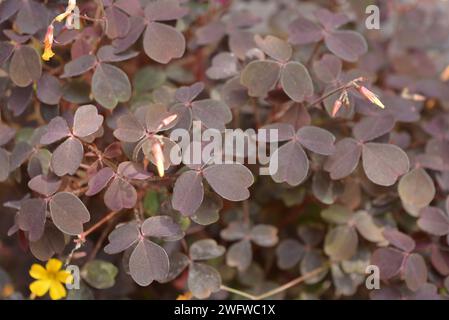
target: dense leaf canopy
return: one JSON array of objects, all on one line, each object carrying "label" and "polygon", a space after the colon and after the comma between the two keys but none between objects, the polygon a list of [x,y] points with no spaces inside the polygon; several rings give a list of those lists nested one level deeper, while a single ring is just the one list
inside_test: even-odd
[{"label": "dense leaf canopy", "polygon": [[[67,299],[141,298],[174,299],[179,295],[200,299],[232,299],[245,297],[288,299],[447,299],[449,295],[449,44],[449,4],[444,1],[380,1],[380,29],[368,29],[366,1],[248,0],[90,0],[80,1],[0,0],[0,269],[0,299],[29,297],[27,269],[35,262],[54,258],[81,267],[81,290],[69,291]],[[249,149],[240,154],[235,145],[226,145],[198,163],[185,161],[211,149],[212,142],[224,140],[229,128]],[[380,291],[365,287],[366,270],[372,264],[380,271]],[[215,133],[208,142],[195,140],[195,132],[208,129]],[[256,129],[276,130],[277,135],[255,136]],[[251,162],[250,157],[261,150],[267,161]],[[190,136],[185,142],[173,137],[180,129]],[[13,280],[13,291],[4,289]],[[297,280],[299,285],[282,287]]]}]

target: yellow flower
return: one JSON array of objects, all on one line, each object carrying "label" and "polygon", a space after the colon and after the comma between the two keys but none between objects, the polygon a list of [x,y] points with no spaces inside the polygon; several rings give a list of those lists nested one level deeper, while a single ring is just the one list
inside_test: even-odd
[{"label": "yellow flower", "polygon": [[45,50],[42,56],[42,59],[45,61],[49,61],[55,54],[52,50],[52,48],[50,47],[45,46]]},{"label": "yellow flower", "polygon": [[176,300],[191,300],[193,296],[191,292],[189,291],[185,293],[178,296]]},{"label": "yellow flower", "polygon": [[56,54],[52,51],[53,39],[54,41],[54,36],[53,31],[54,33],[54,29],[53,25],[50,25],[47,30],[44,41],[44,52],[42,56],[42,58],[44,61],[48,61]]},{"label": "yellow flower", "polygon": [[62,266],[62,262],[57,259],[50,259],[46,264],[45,268],[38,264],[33,264],[29,272],[30,276],[37,280],[30,284],[29,288],[33,295],[40,297],[44,296],[49,290],[51,300],[58,300],[65,297],[67,293],[65,288],[62,284],[69,284],[73,282],[73,278],[71,274],[67,271],[61,270]]},{"label": "yellow flower", "polygon": [[53,35],[54,30],[54,26],[53,25],[54,21],[61,22],[67,18],[71,17],[73,12],[76,8],[76,0],[69,0],[65,12],[62,13],[55,17],[51,24],[49,25],[44,41],[44,52],[41,58],[45,61],[49,61],[55,54],[52,50],[53,41],[54,33]]}]

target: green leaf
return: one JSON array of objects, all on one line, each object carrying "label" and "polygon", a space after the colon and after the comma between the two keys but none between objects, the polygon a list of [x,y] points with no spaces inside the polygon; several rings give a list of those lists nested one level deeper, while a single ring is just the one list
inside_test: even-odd
[{"label": "green leaf", "polygon": [[178,219],[176,221],[180,226],[183,231],[186,231],[190,226],[191,222],[189,218],[180,215]]},{"label": "green leaf", "polygon": [[139,94],[153,90],[163,85],[166,80],[166,76],[164,72],[159,69],[149,66],[151,67],[146,67],[138,71],[135,75],[133,81],[133,86],[136,93]]},{"label": "green leaf", "polygon": [[96,69],[92,81],[92,92],[96,101],[106,108],[110,109],[114,109],[119,102],[127,102],[131,97],[131,86],[127,75],[120,69],[109,64],[101,63]]},{"label": "green leaf", "polygon": [[15,143],[17,144],[21,142],[30,143],[32,137],[34,132],[34,129],[30,127],[23,127],[25,128],[21,128],[17,131],[15,139]]},{"label": "green leaf", "polygon": [[80,287],[80,289],[76,290],[69,290],[67,296],[66,300],[93,300],[95,299],[92,291],[84,282],[81,282]]},{"label": "green leaf", "polygon": [[145,195],[143,204],[146,215],[147,216],[153,216],[158,212],[160,205],[158,192],[157,192],[153,190],[149,190]]},{"label": "green leaf", "polygon": [[432,179],[426,171],[422,168],[416,168],[401,177],[398,186],[398,192],[399,196],[403,203],[406,203],[411,206],[420,209],[425,207],[429,205],[432,200],[434,199],[436,190]]},{"label": "green leaf", "polygon": [[353,227],[345,226],[339,226],[331,230],[330,230],[326,236],[325,241],[324,250],[327,255],[331,257],[332,260],[338,261],[350,259],[357,251],[358,241],[358,237],[356,232]]},{"label": "green leaf", "polygon": [[326,209],[321,212],[321,217],[327,222],[337,224],[344,224],[348,222],[353,216],[353,213],[347,208],[343,206],[339,205],[331,205]]},{"label": "green leaf", "polygon": [[113,287],[115,283],[115,279],[118,273],[118,268],[111,263],[101,260],[94,260],[85,264],[81,273],[82,278],[91,286],[97,289],[105,289]]}]

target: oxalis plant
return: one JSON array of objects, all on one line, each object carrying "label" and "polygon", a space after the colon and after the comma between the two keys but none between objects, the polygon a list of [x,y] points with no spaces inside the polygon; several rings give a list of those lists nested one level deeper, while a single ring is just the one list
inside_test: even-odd
[{"label": "oxalis plant", "polygon": [[[195,299],[337,299],[346,297],[360,299],[446,299],[449,295],[449,97],[448,6],[444,1],[379,1],[378,8],[382,14],[378,29],[369,27],[363,1],[235,0],[94,0],[76,1],[0,0],[0,249],[0,298],[102,299],[107,298]],[[267,162],[247,160],[261,149]],[[222,143],[230,131],[240,143],[232,144]],[[199,155],[200,162],[185,161]],[[205,139],[201,132],[213,132]],[[223,148],[211,148],[219,141]]]}]

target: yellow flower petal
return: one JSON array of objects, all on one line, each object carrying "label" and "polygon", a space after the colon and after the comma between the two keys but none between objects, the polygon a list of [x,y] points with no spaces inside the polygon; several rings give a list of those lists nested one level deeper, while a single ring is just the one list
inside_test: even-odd
[{"label": "yellow flower petal", "polygon": [[186,292],[186,293],[179,295],[176,300],[191,300],[193,295],[192,294],[191,292]]},{"label": "yellow flower petal", "polygon": [[38,264],[33,264],[29,272],[30,276],[33,278],[37,280],[43,280],[48,279],[48,274],[45,268]]},{"label": "yellow flower petal", "polygon": [[46,48],[42,56],[42,59],[45,61],[49,61],[55,54],[52,50],[51,48]]},{"label": "yellow flower petal", "polygon": [[48,272],[52,272],[56,274],[61,269],[62,265],[62,261],[61,261],[57,259],[51,259],[47,262],[46,267],[46,268]]},{"label": "yellow flower petal", "polygon": [[40,297],[44,296],[48,291],[50,288],[51,283],[52,281],[47,279],[45,280],[38,280],[31,283],[29,287],[30,291],[37,296]]},{"label": "yellow flower petal", "polygon": [[58,300],[66,296],[66,290],[62,284],[58,281],[57,280],[53,280],[52,282],[51,280],[50,293],[50,298],[53,300]]},{"label": "yellow flower petal", "polygon": [[62,13],[55,17],[55,21],[60,22],[62,22],[67,16],[71,14],[71,11],[64,11],[66,12]]},{"label": "yellow flower petal", "polygon": [[65,284],[69,284],[73,283],[73,276],[69,273],[71,272],[65,271],[59,271],[57,274],[57,280],[61,281],[60,282]]}]

